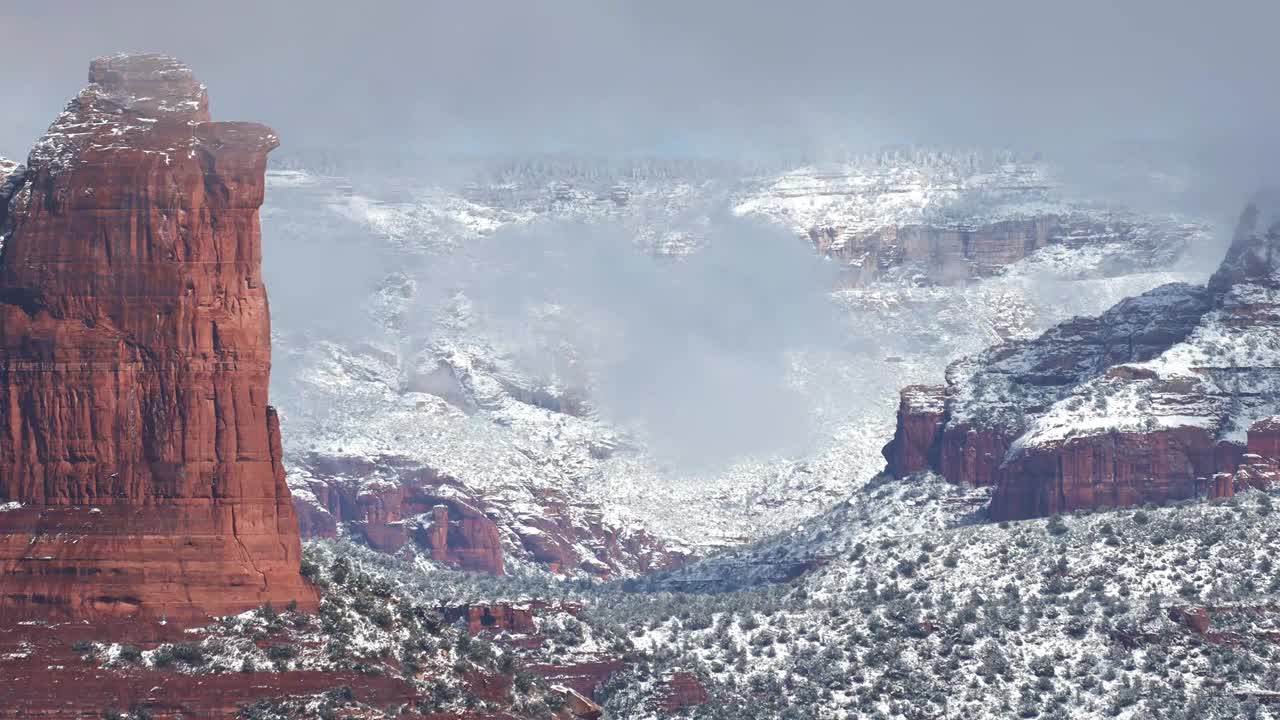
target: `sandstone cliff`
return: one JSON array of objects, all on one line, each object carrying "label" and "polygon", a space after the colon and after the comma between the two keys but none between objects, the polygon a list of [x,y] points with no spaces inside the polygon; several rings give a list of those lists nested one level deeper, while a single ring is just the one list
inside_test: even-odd
[{"label": "sandstone cliff", "polygon": [[[949,367],[946,387],[905,389],[895,439],[884,449],[891,473],[900,476],[931,468],[952,482],[994,487],[990,512],[995,519],[1016,519],[1092,507],[1119,506],[1228,494],[1245,485],[1260,485],[1277,455],[1269,418],[1280,411],[1280,371],[1274,361],[1280,351],[1280,276],[1276,268],[1280,224],[1251,207],[1245,211],[1225,260],[1206,287],[1168,285],[1124,302],[1098,318],[1075,318],[1033,340],[1003,344]],[[917,400],[923,394],[934,399],[929,404]]]},{"label": "sandstone cliff", "polygon": [[93,61],[88,83],[35,146],[25,168],[0,165],[0,409],[0,617],[135,616],[190,621],[268,603],[316,606],[316,592],[299,575],[300,549],[296,519],[284,475],[278,420],[266,397],[271,360],[268,304],[260,273],[261,245],[257,208],[263,203],[266,156],[279,142],[270,129],[260,124],[210,121],[206,90],[179,61],[159,55],[118,55]]},{"label": "sandstone cliff", "polygon": [[[1080,221],[1054,216],[1007,220],[972,226],[948,226],[939,224],[893,225],[870,230],[848,228],[836,225],[815,226],[809,230],[809,238],[819,252],[840,262],[850,271],[849,276],[857,283],[871,282],[894,268],[909,265],[925,271],[930,278],[937,281],[954,283],[988,275],[1005,266],[1026,258],[1032,253],[1051,244],[1065,243]],[[1108,229],[1105,238],[1118,239],[1123,234]]]},{"label": "sandstone cliff", "polygon": [[544,487],[530,502],[488,497],[463,482],[401,458],[341,459],[311,454],[304,463],[308,469],[291,475],[304,537],[335,537],[341,530],[388,554],[420,553],[441,564],[494,575],[504,575],[508,559],[541,564],[554,573],[570,575],[585,574],[603,578],[622,577],[678,567],[690,557],[687,551],[666,544],[639,526],[621,524],[605,516],[601,506]]}]

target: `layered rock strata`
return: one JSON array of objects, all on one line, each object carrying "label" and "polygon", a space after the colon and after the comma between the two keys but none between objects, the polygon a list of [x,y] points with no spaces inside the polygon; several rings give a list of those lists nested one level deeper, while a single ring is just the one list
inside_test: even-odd
[{"label": "layered rock strata", "polygon": [[992,274],[999,268],[1025,258],[1037,250],[1060,241],[1064,233],[1063,223],[1058,217],[1003,221],[968,229],[923,225],[889,226],[872,231],[851,231],[839,226],[825,226],[810,228],[810,240],[818,251],[857,271],[856,280],[868,283],[890,269],[906,264],[915,264],[928,271],[931,277],[944,282],[957,282]]},{"label": "layered rock strata", "polygon": [[1019,519],[1085,508],[1112,507],[1229,494],[1247,485],[1263,486],[1267,466],[1280,456],[1280,438],[1270,417],[1280,411],[1280,259],[1280,224],[1251,207],[1244,214],[1224,262],[1205,287],[1169,285],[1125,301],[1098,318],[1075,318],[1032,340],[1004,344],[950,366],[945,387],[904,390],[895,438],[884,450],[891,471],[899,477],[930,468],[953,482],[992,487],[991,516],[996,519]]},{"label": "layered rock strata", "polygon": [[608,579],[679,567],[691,557],[686,551],[668,546],[642,528],[610,523],[598,505],[570,501],[566,496],[548,491],[537,497],[537,505],[511,507],[486,498],[459,481],[423,467],[387,459],[371,465],[363,461],[312,456],[308,471],[291,476],[304,537],[334,537],[344,533],[386,553],[420,553],[443,565],[495,575],[504,575],[508,558],[540,564],[555,573],[570,575],[585,574]]},{"label": "layered rock strata", "polygon": [[264,199],[266,156],[279,142],[269,127],[253,123],[210,121],[206,90],[180,62],[159,55],[118,55],[93,61],[88,83],[38,142],[24,168],[0,165],[0,409],[0,618],[130,616],[190,621],[270,603],[315,607],[318,596],[301,576],[298,524],[285,481],[278,420],[267,396],[271,359],[268,302],[262,279],[258,210]]},{"label": "layered rock strata", "polygon": [[888,463],[888,471],[898,477],[902,477],[929,469],[938,463],[935,454],[945,422],[945,386],[915,385],[901,390],[894,441],[885,447],[884,454]]},{"label": "layered rock strata", "polygon": [[838,262],[845,269],[844,279],[854,285],[869,283],[903,267],[924,274],[930,281],[945,284],[961,283],[993,275],[1044,248],[1055,246],[1073,249],[1117,243],[1131,246],[1137,255],[1170,256],[1181,251],[1197,228],[1175,225],[1162,228],[1168,236],[1159,242],[1152,241],[1152,229],[1139,222],[1100,218],[1074,213],[1050,213],[988,222],[893,224],[873,229],[825,225],[810,227],[807,236],[817,251]]}]

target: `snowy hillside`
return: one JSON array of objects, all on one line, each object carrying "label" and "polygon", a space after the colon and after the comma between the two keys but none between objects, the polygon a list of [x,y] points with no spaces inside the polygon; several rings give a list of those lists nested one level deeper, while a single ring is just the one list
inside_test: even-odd
[{"label": "snowy hillside", "polygon": [[1047,167],[1039,163],[1023,162],[1011,155],[891,152],[845,164],[819,164],[788,170],[775,177],[759,179],[756,186],[739,199],[733,210],[740,214],[761,214],[805,231],[815,227],[840,226],[856,232],[911,225],[957,226],[1069,213],[1077,208],[1060,195]]},{"label": "snowy hillside", "polygon": [[[272,397],[282,411],[286,449],[296,490],[319,465],[386,466],[408,462],[448,476],[465,486],[465,493],[511,509],[508,527],[522,514],[546,511],[536,500],[549,492],[595,507],[613,528],[645,528],[673,545],[700,551],[761,537],[807,519],[838,503],[883,468],[880,448],[891,436],[897,387],[937,377],[951,360],[1001,340],[1028,337],[1069,316],[1099,312],[1122,298],[1174,280],[1203,281],[1201,268],[1179,260],[1185,247],[1212,243],[1210,228],[1175,218],[1151,217],[1068,197],[1050,182],[1046,168],[1011,157],[869,157],[844,165],[835,176],[811,167],[739,177],[687,167],[572,171],[553,166],[481,173],[450,186],[388,179],[366,185],[296,170],[272,172],[264,216],[268,283],[272,283],[277,367]],[[905,222],[977,223],[1049,213],[1086,214],[1098,223],[1120,222],[1135,231],[1043,249],[979,282],[939,285],[906,270],[865,285],[830,288],[836,342],[778,349],[784,359],[779,380],[803,412],[804,436],[781,452],[766,451],[689,465],[654,451],[645,427],[621,421],[602,401],[610,369],[598,361],[620,320],[603,309],[597,317],[559,315],[555,304],[524,307],[495,323],[452,278],[475,274],[474,263],[524,260],[495,254],[488,244],[494,237],[532,242],[571,231],[630,239],[641,256],[698,257],[710,241],[724,243],[724,217],[755,217],[778,228],[778,243],[806,234],[814,224],[892,227]],[[359,307],[337,306],[321,292],[293,311],[284,313],[272,244],[333,256],[324,274],[359,283],[366,301]],[[337,228],[351,239],[331,248],[306,249]],[[738,414],[753,412],[747,395]]]},{"label": "snowy hillside", "polygon": [[[720,708],[737,707],[737,717],[1191,718],[1274,717],[1267,703],[1280,685],[1272,666],[1276,599],[1280,586],[1269,557],[1275,550],[1273,495],[1254,493],[1215,504],[1078,515],[1009,524],[973,524],[954,487],[931,475],[871,487],[814,524],[736,556],[739,562],[779,561],[788,554],[822,558],[822,567],[792,584],[717,595],[625,596],[598,609],[629,625],[635,646],[664,658],[657,670],[680,667],[704,677]],[[618,683],[607,706],[624,717],[645,706],[646,678],[640,673]],[[693,717],[728,717],[709,708]]]},{"label": "snowy hillside", "polygon": [[[603,585],[559,582],[538,572],[498,579],[443,571],[428,563],[408,564],[346,544],[312,543],[307,556],[322,568],[342,564],[428,604],[526,604],[533,598],[583,607],[567,634],[556,619],[540,620],[540,631],[564,640],[517,653],[525,662],[594,663],[605,653],[620,659],[596,698],[608,716],[633,720],[746,718],[1039,718],[1210,719],[1275,717],[1271,700],[1280,689],[1280,675],[1273,671],[1280,591],[1276,569],[1275,494],[1252,491],[1215,503],[1197,502],[1000,524],[985,522],[977,508],[986,499],[924,473],[899,481],[883,476],[802,527],[663,577]],[[660,710],[672,675],[692,676],[707,700],[674,712]],[[528,636],[500,630],[485,636],[501,648],[526,648]],[[786,580],[768,570],[803,562],[808,573]]]}]

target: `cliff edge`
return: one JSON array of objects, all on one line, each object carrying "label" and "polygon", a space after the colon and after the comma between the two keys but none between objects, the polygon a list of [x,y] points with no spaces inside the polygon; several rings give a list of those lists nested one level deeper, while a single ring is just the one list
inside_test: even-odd
[{"label": "cliff edge", "polygon": [[1244,211],[1224,261],[1205,286],[1168,285],[1124,301],[1097,318],[1073,318],[1033,340],[1005,343],[950,366],[945,385],[905,389],[894,440],[884,449],[890,472],[899,477],[931,469],[955,483],[992,487],[992,519],[1020,519],[1082,509],[1174,501],[1200,496],[1219,497],[1246,486],[1258,486],[1276,470],[1280,455],[1272,446],[1280,400],[1280,223],[1273,198],[1261,197]]}]

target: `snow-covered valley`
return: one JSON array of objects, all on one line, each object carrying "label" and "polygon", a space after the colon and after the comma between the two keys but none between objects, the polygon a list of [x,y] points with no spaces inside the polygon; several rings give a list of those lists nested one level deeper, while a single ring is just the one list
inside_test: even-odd
[{"label": "snow-covered valley", "polygon": [[[623,535],[645,533],[682,552],[698,554],[777,533],[840,502],[884,467],[880,449],[892,434],[898,387],[940,376],[949,362],[1003,340],[1029,337],[1072,315],[1098,313],[1120,299],[1171,281],[1202,282],[1208,269],[1196,259],[1220,241],[1211,227],[1193,220],[1108,206],[1057,187],[1047,166],[1002,154],[892,153],[853,159],[833,168],[810,166],[740,177],[696,166],[597,167],[587,164],[512,165],[449,188],[413,181],[367,183],[292,170],[272,172],[264,222],[267,272],[277,313],[273,398],[281,406],[292,488],[305,501],[321,483],[357,481],[365,495],[401,482],[405,467],[428,468],[501,519],[504,546],[513,558],[535,558],[532,519],[549,512],[549,495],[575,528],[582,569],[603,561],[614,575],[637,572],[636,560],[602,557],[591,524],[602,522]],[[1021,258],[967,280],[940,275],[939,253],[969,262],[993,224],[1049,219],[1059,226],[1054,238]],[[730,271],[775,315],[762,319],[758,308],[722,324],[701,306],[742,299],[695,292],[660,280],[717,252],[716,261],[689,273],[694,284]],[[844,268],[863,259],[821,240],[821,228],[838,228],[824,237],[855,238],[877,233],[879,271],[870,280],[851,282]],[[957,246],[914,255],[908,238],[884,252],[889,232],[914,226],[957,231]],[[312,261],[320,268],[316,296],[298,304],[289,296],[297,281],[277,281],[272,271],[296,273]],[[684,393],[725,408],[718,412],[655,411],[633,396],[649,394],[667,406]],[[626,295],[581,282],[596,273],[651,307],[631,311]],[[565,264],[535,267],[532,250],[582,256]],[[756,365],[739,369],[720,361],[749,342]],[[354,296],[364,298],[359,307],[330,308],[327,295]],[[643,374],[623,372],[635,354],[658,365]],[[706,353],[687,352],[689,341],[714,346]],[[609,299],[591,307],[590,292]]]}]

